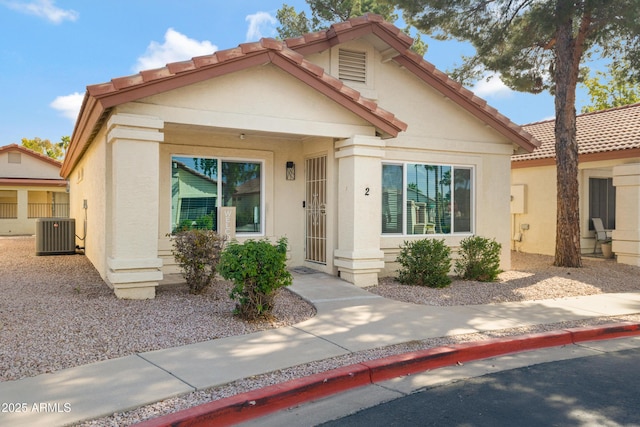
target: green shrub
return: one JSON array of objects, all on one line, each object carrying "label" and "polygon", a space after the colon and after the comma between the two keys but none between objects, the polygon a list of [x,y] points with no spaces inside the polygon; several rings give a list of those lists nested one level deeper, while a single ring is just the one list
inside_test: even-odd
[{"label": "green shrub", "polygon": [[450,249],[443,240],[426,239],[409,242],[405,242],[396,261],[403,267],[399,271],[399,275],[398,279],[402,284],[425,286],[437,288],[446,287],[451,283],[451,279],[448,275],[451,266]]},{"label": "green shrub", "polygon": [[224,279],[233,280],[234,286],[229,296],[237,301],[236,314],[246,320],[251,320],[270,317],[274,303],[275,291],[284,286],[289,286],[292,282],[292,277],[286,268],[286,260],[287,242],[286,238],[280,238],[275,246],[265,239],[260,241],[248,240],[241,244],[235,241],[230,242],[222,254],[218,270]]},{"label": "green shrub", "polygon": [[219,262],[224,242],[224,239],[213,231],[209,230],[204,230],[194,229],[192,230],[180,231],[173,236],[173,248],[172,252],[178,265],[181,267],[183,276],[187,283],[191,294],[201,294],[212,284],[215,278],[216,268]]},{"label": "green shrub", "polygon": [[470,280],[475,280],[485,282],[495,281],[498,275],[502,272],[499,267],[500,263],[501,244],[492,239],[476,236],[471,236],[462,240],[460,245],[459,258],[455,262],[454,272],[463,279]]}]

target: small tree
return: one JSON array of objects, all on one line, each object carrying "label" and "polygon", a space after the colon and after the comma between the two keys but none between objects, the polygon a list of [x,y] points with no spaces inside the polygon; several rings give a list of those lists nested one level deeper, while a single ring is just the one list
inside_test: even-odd
[{"label": "small tree", "polygon": [[183,276],[187,282],[191,294],[201,294],[215,281],[216,269],[219,262],[224,242],[224,238],[220,236],[211,230],[192,229],[178,232],[174,236],[174,246],[172,252],[178,265],[181,267]]},{"label": "small tree", "polygon": [[411,242],[405,242],[396,261],[403,267],[398,272],[399,274],[398,279],[401,283],[411,285],[426,286],[436,288],[446,287],[451,283],[451,279],[448,275],[451,266],[450,249],[446,244],[444,240],[428,239],[424,239]]},{"label": "small tree", "polygon": [[500,260],[501,244],[492,239],[476,236],[471,236],[462,240],[460,245],[459,258],[455,262],[454,270],[459,277],[466,280],[475,280],[484,282],[495,281],[501,272],[500,267]]},{"label": "small tree", "polygon": [[613,63],[608,65],[608,73],[597,71],[594,77],[589,76],[581,83],[587,88],[590,98],[590,104],[582,108],[582,113],[594,112],[603,110],[632,104],[640,102],[640,82],[629,78],[617,63]]},{"label": "small tree", "polygon": [[25,147],[54,159],[59,160],[63,157],[70,141],[70,136],[63,136],[60,142],[54,143],[47,139],[43,140],[37,137],[33,139],[22,138],[21,145]]},{"label": "small tree", "polygon": [[234,284],[230,297],[238,301],[235,313],[245,320],[251,320],[270,317],[273,308],[275,293],[279,288],[291,285],[292,277],[286,268],[287,238],[282,238],[274,245],[267,240],[254,241],[248,240],[241,244],[236,241],[230,242],[222,254],[218,270],[225,279],[232,280]]}]

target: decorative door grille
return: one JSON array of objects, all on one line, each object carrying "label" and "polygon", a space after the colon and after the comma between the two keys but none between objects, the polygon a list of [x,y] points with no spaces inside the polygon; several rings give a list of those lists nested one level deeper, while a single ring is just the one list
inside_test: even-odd
[{"label": "decorative door grille", "polygon": [[306,260],[312,262],[326,264],[326,160],[326,156],[306,159],[305,164],[306,190],[306,206],[305,210],[306,216]]}]

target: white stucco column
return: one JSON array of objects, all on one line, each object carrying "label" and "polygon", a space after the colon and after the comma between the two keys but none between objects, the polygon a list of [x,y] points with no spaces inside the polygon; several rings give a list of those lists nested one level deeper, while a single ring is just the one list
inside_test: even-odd
[{"label": "white stucco column", "polygon": [[19,189],[17,192],[17,215],[18,223],[27,224],[28,222],[28,190]]},{"label": "white stucco column", "polygon": [[361,287],[377,284],[378,274],[384,267],[384,253],[380,249],[381,219],[381,182],[382,178],[381,161],[384,155],[384,142],[376,137],[357,135],[349,139],[336,142],[335,147],[337,151],[335,156],[338,160],[338,248],[334,253],[334,263],[340,273],[341,278]]},{"label": "white stucco column", "polygon": [[613,243],[612,250],[616,253],[618,262],[631,265],[640,266],[640,163],[615,166],[613,169],[613,184],[616,188],[616,228],[612,234]]},{"label": "white stucco column", "polygon": [[159,143],[163,141],[164,135],[161,131],[164,125],[163,121],[154,117],[126,114],[116,114],[111,117],[108,123],[107,141],[110,146],[111,156],[110,169],[106,173],[111,175],[110,190],[110,203],[107,207],[107,228],[111,241],[107,251],[107,280],[113,287],[117,298],[136,299],[155,298],[155,288],[162,279],[162,261],[158,256],[159,176]]}]

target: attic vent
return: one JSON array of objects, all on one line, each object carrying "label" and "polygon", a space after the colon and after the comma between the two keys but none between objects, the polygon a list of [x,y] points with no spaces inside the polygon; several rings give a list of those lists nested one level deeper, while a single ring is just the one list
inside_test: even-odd
[{"label": "attic vent", "polygon": [[17,153],[9,152],[8,155],[8,163],[12,163],[19,164],[21,163],[21,153]]},{"label": "attic vent", "polygon": [[346,50],[347,49],[339,49],[338,65],[339,63],[338,75],[340,80],[366,84],[366,64],[367,56],[366,52]]}]

